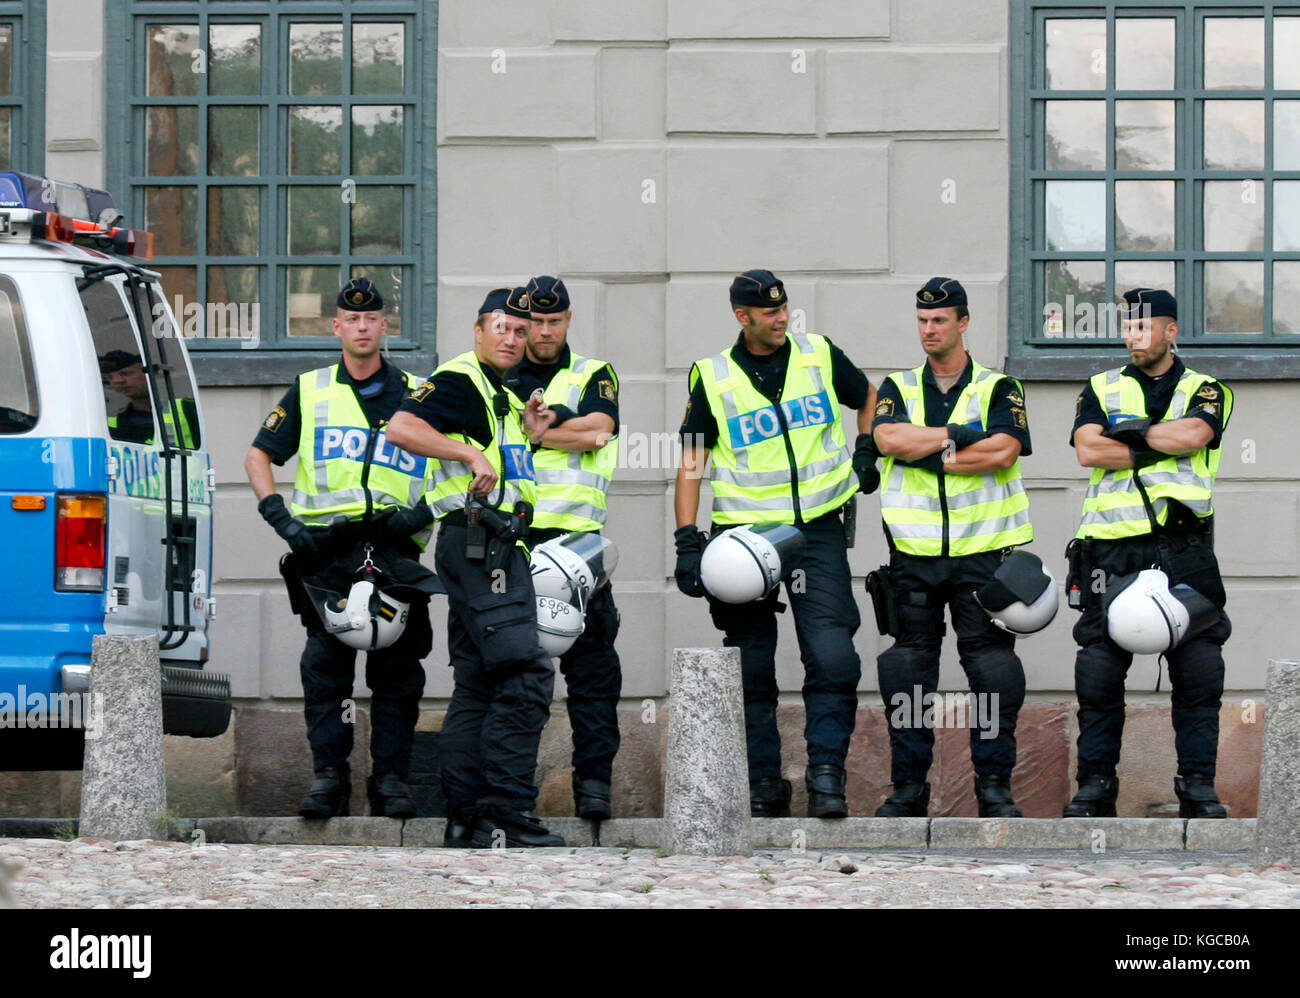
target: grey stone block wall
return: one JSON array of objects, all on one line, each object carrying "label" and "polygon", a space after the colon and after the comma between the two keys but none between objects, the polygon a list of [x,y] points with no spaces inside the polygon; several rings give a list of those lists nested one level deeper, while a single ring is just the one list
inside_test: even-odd
[{"label": "grey stone block wall", "polygon": [[[877,380],[888,371],[921,363],[912,316],[913,289],[935,272],[961,277],[972,297],[969,349],[986,365],[1002,365],[1006,354],[1009,215],[1007,5],[999,0],[862,0],[850,4],[809,0],[644,0],[622,5],[589,0],[444,0],[439,4],[437,349],[444,358],[469,348],[474,311],[486,289],[546,271],[563,274],[574,296],[573,346],[614,361],[622,378],[624,448],[639,434],[641,458],[619,472],[608,527],[623,555],[617,577],[626,698],[663,695],[671,647],[717,643],[702,604],[679,597],[671,583],[672,467],[645,458],[676,430],[684,406],[686,374],[693,359],[725,348],[736,335],[725,297],[730,275],[751,265],[774,268],[787,280],[796,328],[827,333]],[[1288,412],[1294,382],[1240,382],[1220,475],[1218,536],[1235,630],[1227,653],[1229,690],[1262,690],[1267,659],[1292,656],[1300,635],[1300,505]],[[231,672],[236,696],[251,706],[300,696],[297,665],[303,633],[289,614],[275,567],[281,546],[257,517],[241,464],[258,421],[284,389],[208,388],[203,398],[219,484],[216,505],[214,665]],[[48,173],[103,181],[103,102],[84,102],[85,79],[104,73],[103,4],[51,0],[47,73]],[[1062,551],[1077,522],[1086,476],[1066,444],[1078,384],[1032,383],[1027,386],[1035,453],[1024,461],[1038,537],[1033,548],[1062,576]],[[1072,687],[1072,614],[1064,610],[1048,630],[1018,644],[1032,691],[1066,700]],[[856,579],[885,559],[877,499],[860,501],[858,546],[850,555]],[[440,601],[435,601],[435,648],[427,663],[429,698],[450,694]],[[783,618],[778,677],[783,689],[796,697],[803,676],[789,618]],[[858,636],[864,697],[871,699],[880,640],[866,623]],[[1154,659],[1138,659],[1128,679],[1133,697],[1154,687]],[[966,687],[949,638],[940,681],[946,690]],[[869,604],[856,580],[855,595],[868,622]]]}]

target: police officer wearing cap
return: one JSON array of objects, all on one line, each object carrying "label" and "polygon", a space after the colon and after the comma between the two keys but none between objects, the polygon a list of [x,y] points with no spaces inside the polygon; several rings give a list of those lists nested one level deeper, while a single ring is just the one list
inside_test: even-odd
[{"label": "police officer wearing cap", "polygon": [[895,791],[876,812],[878,817],[924,816],[927,810],[934,737],[932,727],[917,723],[938,687],[945,604],[951,613],[960,661],[974,694],[991,696],[999,721],[995,737],[973,725],[969,736],[980,817],[1019,817],[1009,786],[1016,757],[1015,726],[1026,688],[1023,668],[1014,650],[1015,634],[999,629],[977,603],[974,592],[989,582],[1010,550],[1033,539],[1027,497],[1020,476],[1019,457],[1031,451],[1023,387],[1014,379],[976,363],[964,347],[963,336],[970,322],[967,294],[958,280],[935,276],[916,293],[918,331],[927,362],[912,370],[892,373],[881,383],[873,427],[876,446],[885,459],[881,467],[881,511],[891,555],[886,575],[896,607],[896,620],[890,625],[895,644],[878,656],[879,686],[890,724],[891,770]]},{"label": "police officer wearing cap", "polygon": [[[401,452],[386,435],[386,424],[418,379],[387,362],[379,351],[388,326],[380,293],[369,279],[354,278],[340,291],[332,327],[342,346],[341,363],[302,374],[265,419],[246,458],[245,469],[259,502],[258,511],[292,549],[281,563],[292,605],[309,631],[300,663],[306,719],[316,778],[298,810],[303,817],[322,818],[348,814],[351,786],[348,760],[353,744],[353,726],[342,701],[352,696],[356,650],[327,632],[305,589],[303,579],[351,572],[357,565],[357,540],[370,545],[375,558],[385,565],[418,559],[434,517],[424,501],[426,461]],[[371,754],[374,766],[368,785],[372,814],[412,818],[416,811],[407,786],[414,728],[425,678],[419,661],[430,651],[432,640],[426,597],[412,601],[406,628],[392,645],[367,654],[366,681],[371,691]],[[288,507],[275,490],[270,464],[281,465],[296,453],[298,460],[293,497]]]},{"label": "police officer wearing cap", "polygon": [[[601,532],[606,522],[607,494],[618,459],[618,379],[609,363],[573,353],[566,339],[572,316],[568,291],[561,279],[546,275],[532,278],[527,288],[532,315],[524,361],[506,378],[522,399],[541,389],[556,418],[533,455],[538,495],[529,542],[532,546],[570,532]],[[603,585],[587,605],[585,629],[570,650],[560,657],[560,669],[566,680],[568,713],[573,733],[573,792],[577,816],[594,820],[610,819],[612,762],[620,743],[617,714],[622,678],[619,658],[614,648],[620,620],[609,585]]]},{"label": "police officer wearing cap", "polygon": [[390,437],[407,450],[437,459],[429,501],[440,523],[435,551],[437,570],[449,596],[448,645],[455,686],[440,737],[441,774],[448,812],[444,844],[451,847],[554,846],[565,844],[532,816],[538,748],[553,694],[555,668],[538,642],[534,591],[524,543],[537,495],[531,452],[556,417],[539,397],[522,401],[504,385],[503,377],[523,359],[532,312],[526,288],[501,289],[488,293],[474,325],[474,350],[448,360],[411,393],[390,425]]},{"label": "police officer wearing cap", "polygon": [[[1118,787],[1116,773],[1124,721],[1124,687],[1133,656],[1109,638],[1103,594],[1118,578],[1159,564],[1173,585],[1185,582],[1222,611],[1226,598],[1212,544],[1212,491],[1221,456],[1220,442],[1233,408],[1233,392],[1214,378],[1189,369],[1173,350],[1178,332],[1176,300],[1166,290],[1139,288],[1125,292],[1120,307],[1122,331],[1132,363],[1094,375],[1078,397],[1071,441],[1080,464],[1093,469],[1083,504],[1081,524],[1069,551],[1072,601],[1084,612],[1072,631],[1078,646],[1074,678],[1078,700],[1078,793],[1063,811],[1066,817],[1114,816]],[[1227,815],[1214,790],[1220,705],[1225,680],[1222,646],[1232,632],[1228,617],[1221,613],[1217,622],[1166,653],[1172,687],[1171,710],[1178,766],[1175,788],[1182,817],[1223,818]],[[1091,585],[1104,574],[1105,588]]]},{"label": "police officer wearing cap", "polygon": [[[706,536],[696,527],[703,464],[711,458],[713,532],[742,524],[791,523],[803,533],[807,545],[787,587],[803,662],[810,817],[846,817],[844,761],[855,722],[860,661],[852,641],[861,620],[851,589],[843,518],[859,487],[870,492],[878,480],[871,462],[858,466],[847,444],[840,406],[857,410],[857,431],[866,433],[876,392],[862,372],[824,335],[787,333],[789,302],[782,282],[767,270],[750,270],[734,278],[729,297],[741,334],[727,351],[695,362],[690,374],[690,395],[681,430],[683,453],[676,480],[676,582],[686,596],[706,596],[699,570]],[[752,816],[788,816],[791,787],[781,776],[781,750],[776,718],[778,691],[775,672],[778,594],[776,589],[756,603],[733,605],[708,597],[713,624],[725,633],[724,645],[741,649]]]}]

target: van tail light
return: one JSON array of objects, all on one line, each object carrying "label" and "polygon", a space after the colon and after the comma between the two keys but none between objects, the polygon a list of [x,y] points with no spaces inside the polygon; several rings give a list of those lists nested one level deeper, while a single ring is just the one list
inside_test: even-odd
[{"label": "van tail light", "polygon": [[55,591],[103,591],[105,575],[106,535],[106,499],[104,495],[62,494],[57,498]]}]

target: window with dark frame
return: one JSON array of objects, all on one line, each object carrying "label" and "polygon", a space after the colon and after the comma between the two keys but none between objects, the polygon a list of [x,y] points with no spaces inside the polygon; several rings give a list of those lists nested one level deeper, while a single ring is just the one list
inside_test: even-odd
[{"label": "window with dark frame", "polygon": [[[352,276],[372,278],[386,300],[392,349],[432,348],[421,340],[421,313],[431,313],[419,275],[432,256],[432,179],[422,175],[421,106],[434,98],[426,83],[423,33],[436,4],[370,2],[263,3],[263,2],[131,3],[116,16],[131,40],[131,59],[116,81],[124,96],[122,117],[110,123],[110,183],[125,211],[155,235],[153,268],[159,270],[181,333],[188,338],[201,374],[235,351],[333,351],[337,344],[330,327],[338,288]],[[111,139],[115,128],[128,140],[115,161]]]},{"label": "window with dark frame", "polygon": [[1022,373],[1042,376],[1079,366],[1055,362],[1116,348],[1115,302],[1128,287],[1168,287],[1179,299],[1180,350],[1239,361],[1236,373],[1275,376],[1300,373],[1300,57],[1300,4],[1121,3],[1075,4],[1028,2],[1013,19],[1013,49],[1024,49],[1013,87],[1012,213],[1011,354]]}]

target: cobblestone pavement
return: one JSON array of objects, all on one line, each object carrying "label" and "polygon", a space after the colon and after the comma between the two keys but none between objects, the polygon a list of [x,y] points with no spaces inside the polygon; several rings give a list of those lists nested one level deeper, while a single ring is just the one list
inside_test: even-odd
[{"label": "cobblestone pavement", "polygon": [[0,863],[8,867],[14,902],[31,908],[362,908],[567,907],[646,908],[809,907],[1300,908],[1300,870],[1252,868],[1250,853],[1149,853],[1114,855],[1005,851],[982,855],[895,851],[821,853],[762,850],[751,857],[705,858],[660,855],[654,851],[604,848],[486,851],[397,848],[110,842],[102,840],[0,839]]}]

